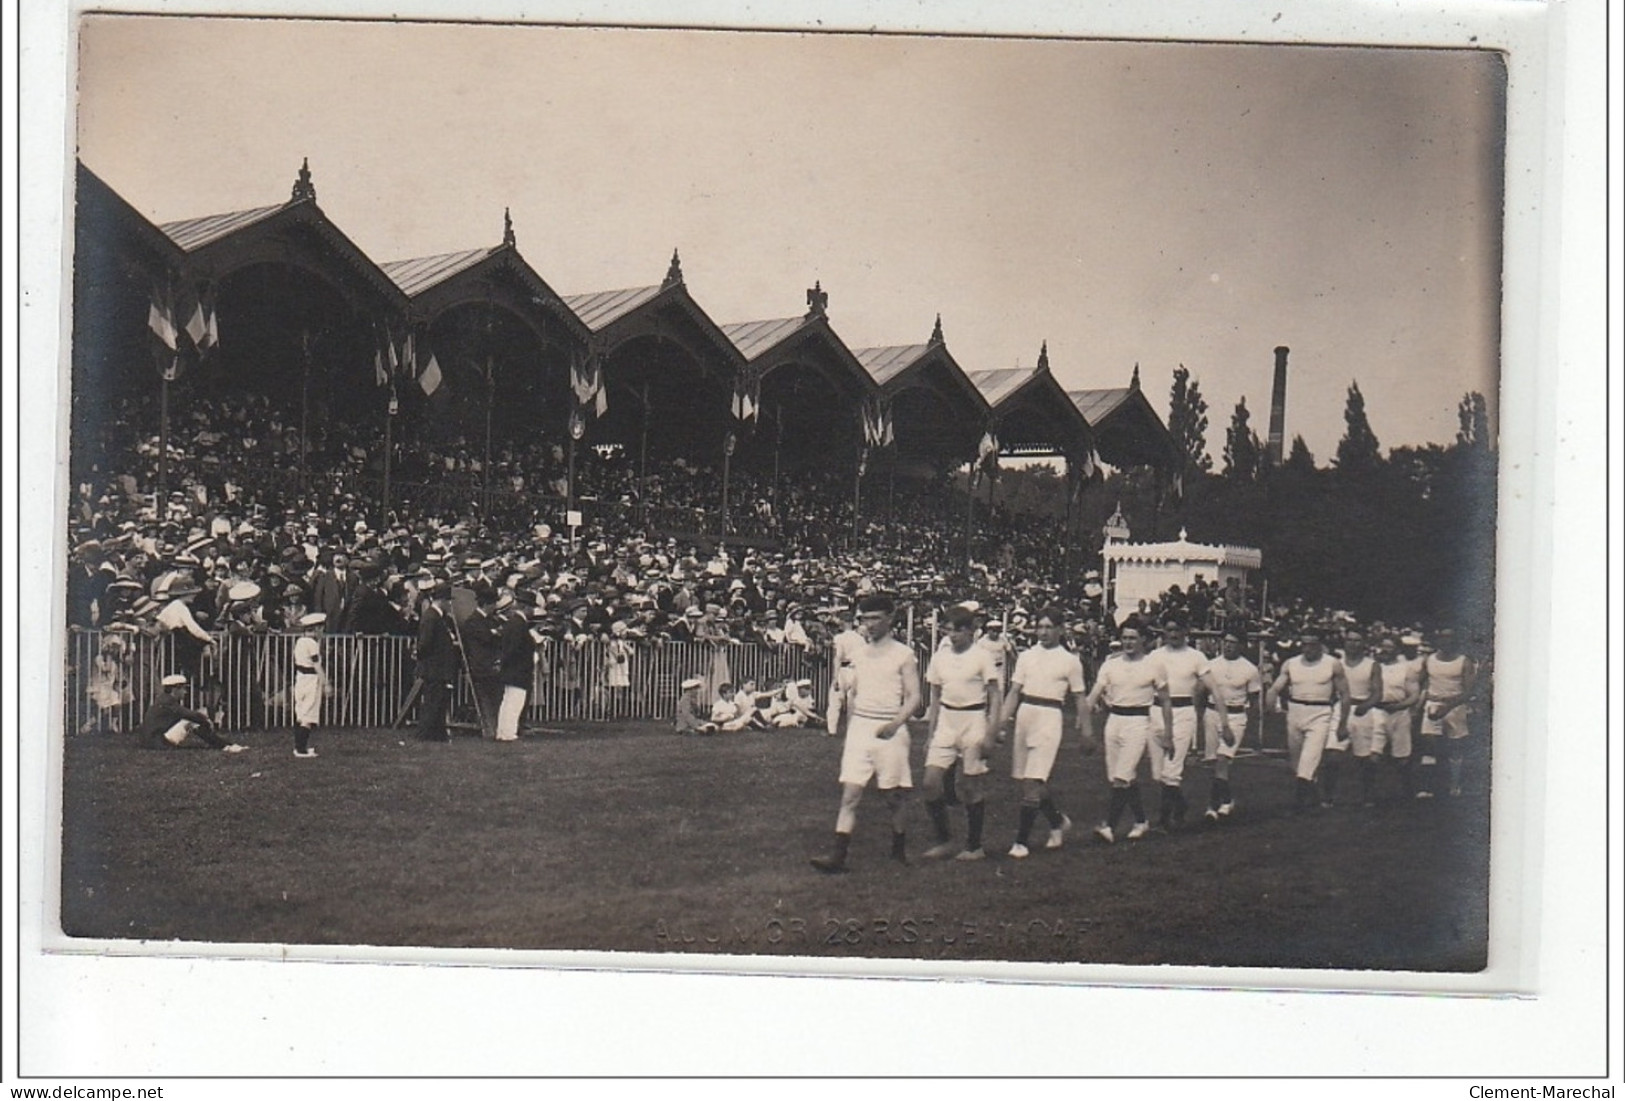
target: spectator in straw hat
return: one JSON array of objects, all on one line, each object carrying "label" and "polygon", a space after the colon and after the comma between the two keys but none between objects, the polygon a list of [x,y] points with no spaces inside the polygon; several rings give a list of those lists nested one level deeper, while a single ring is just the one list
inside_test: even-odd
[{"label": "spectator in straw hat", "polygon": [[676,734],[690,734],[709,735],[717,732],[717,725],[702,716],[701,710],[703,706],[700,695],[704,685],[703,677],[691,677],[682,682],[680,694],[677,702],[674,729]]},{"label": "spectator in straw hat", "polygon": [[317,752],[310,744],[310,737],[319,720],[322,701],[331,691],[321,659],[319,638],[327,621],[326,613],[310,612],[299,620],[298,626],[302,633],[294,642],[292,699],[296,726],[294,756],[303,759],[316,758]]},{"label": "spectator in straw hat", "polygon": [[498,660],[500,678],[503,688],[498,711],[495,739],[499,741],[517,741],[520,721],[535,676],[535,643],[530,632],[530,617],[526,610],[534,600],[528,589],[517,593],[505,587],[500,593],[494,609],[499,623]]},{"label": "spectator in straw hat", "polygon": [[182,703],[187,681],[184,675],[173,673],[162,678],[158,694],[147,708],[137,732],[138,744],[145,748],[180,748],[193,735],[210,747],[233,753],[239,752],[247,747],[224,739],[216,732],[211,718],[201,711],[186,708]]},{"label": "spectator in straw hat", "polygon": [[450,606],[451,586],[449,581],[441,577],[427,589],[428,598],[422,610],[415,654],[415,675],[421,682],[417,736],[424,741],[449,742],[446,720],[453,685],[458,674],[459,660],[450,625]]}]

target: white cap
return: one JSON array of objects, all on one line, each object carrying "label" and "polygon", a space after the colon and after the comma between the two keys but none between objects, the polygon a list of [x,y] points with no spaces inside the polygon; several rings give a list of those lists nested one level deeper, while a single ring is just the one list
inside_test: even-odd
[{"label": "white cap", "polygon": [[177,673],[165,676],[160,683],[164,687],[177,687],[186,685],[188,682],[185,675]]},{"label": "white cap", "polygon": [[309,612],[298,619],[297,625],[301,627],[312,627],[324,624],[327,620],[326,614],[321,612]]},{"label": "white cap", "polygon": [[690,678],[682,682],[681,687],[684,690],[693,689],[703,687],[704,681],[700,678]]}]

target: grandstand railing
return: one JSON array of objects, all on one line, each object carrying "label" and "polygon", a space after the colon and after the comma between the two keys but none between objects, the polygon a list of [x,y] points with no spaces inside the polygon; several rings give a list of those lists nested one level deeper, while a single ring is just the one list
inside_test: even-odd
[{"label": "grandstand railing", "polygon": [[[608,640],[579,643],[549,640],[539,646],[526,718],[529,723],[672,719],[683,680],[698,676],[707,683],[702,697],[709,702],[722,682],[738,685],[752,679],[760,687],[789,678],[812,680],[816,705],[822,710],[830,676],[827,655],[794,647],[710,643],[646,642],[631,646],[623,676],[612,676],[612,645]],[[111,633],[75,630],[69,634],[65,705],[66,727],[70,732],[102,725],[131,731],[157,692],[163,676],[178,669],[173,638],[119,633],[125,652],[117,659],[98,660]],[[222,730],[278,729],[294,725],[291,708],[292,652],[297,633],[218,635],[216,649],[203,659],[203,683],[190,686],[192,706],[206,710],[217,706],[223,711]],[[323,703],[321,725],[335,727],[381,727],[395,722],[415,682],[412,637],[334,634],[319,639],[332,693]],[[470,682],[459,676],[454,699],[454,714],[474,718]],[[404,713],[403,723],[416,721],[416,703]],[[217,687],[218,700],[210,698],[209,686]],[[96,697],[111,703],[102,709]]]}]

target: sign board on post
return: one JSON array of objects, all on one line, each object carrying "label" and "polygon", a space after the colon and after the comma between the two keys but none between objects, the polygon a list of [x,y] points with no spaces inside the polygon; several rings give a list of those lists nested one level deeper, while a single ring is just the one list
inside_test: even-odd
[{"label": "sign board on post", "polygon": [[583,518],[581,510],[567,510],[567,526],[573,529],[582,526]]}]

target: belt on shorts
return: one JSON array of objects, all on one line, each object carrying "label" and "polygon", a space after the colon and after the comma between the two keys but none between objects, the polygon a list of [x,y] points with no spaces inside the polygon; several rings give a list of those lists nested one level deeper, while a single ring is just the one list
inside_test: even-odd
[{"label": "belt on shorts", "polygon": [[1063,701],[1045,698],[1035,697],[1022,694],[1020,698],[1021,705],[1029,705],[1052,708],[1059,710],[1063,708]]},{"label": "belt on shorts", "polygon": [[1392,703],[1381,703],[1377,705],[1379,709],[1385,712],[1392,713],[1410,710],[1411,705],[1396,702]]},{"label": "belt on shorts", "polygon": [[1170,697],[1169,702],[1170,706],[1175,707],[1187,707],[1194,706],[1194,698],[1190,696],[1178,696],[1176,697]]},{"label": "belt on shorts", "polygon": [[1332,706],[1332,700],[1303,700],[1295,698],[1290,698],[1288,703],[1306,706]]},{"label": "belt on shorts", "polygon": [[1110,710],[1111,715],[1146,717],[1150,715],[1150,706],[1125,706],[1111,705]]},{"label": "belt on shorts", "polygon": [[1233,714],[1245,714],[1248,709],[1246,704],[1240,705],[1226,705],[1227,712]]},{"label": "belt on shorts", "polygon": [[295,666],[296,673],[303,674],[309,674],[314,675],[320,671],[315,667]]},{"label": "belt on shorts", "polygon": [[985,703],[981,703],[969,705],[955,705],[943,703],[942,708],[946,710],[962,712],[984,712],[986,708]]}]

